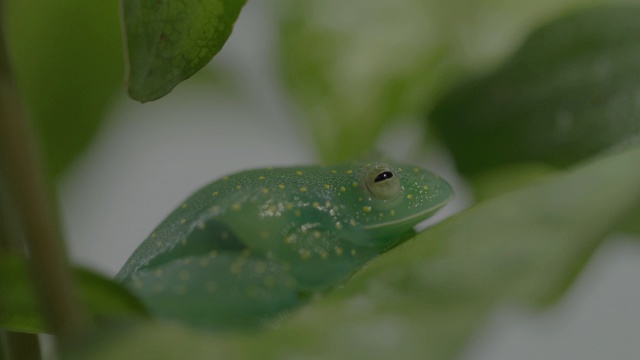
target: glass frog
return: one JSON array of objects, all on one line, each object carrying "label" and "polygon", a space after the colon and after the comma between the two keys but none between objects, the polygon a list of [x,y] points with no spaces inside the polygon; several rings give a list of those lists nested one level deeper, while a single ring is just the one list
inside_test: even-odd
[{"label": "glass frog", "polygon": [[250,327],[259,325],[276,315],[301,304],[312,295],[342,284],[355,272],[378,255],[402,242],[412,234],[414,225],[429,217],[452,198],[453,191],[445,180],[431,172],[411,165],[388,161],[361,160],[333,166],[307,166],[248,170],[224,177],[198,190],[168,216],[135,251],[117,276],[117,280],[132,290],[147,306],[152,313],[162,318],[172,319],[207,328]]}]

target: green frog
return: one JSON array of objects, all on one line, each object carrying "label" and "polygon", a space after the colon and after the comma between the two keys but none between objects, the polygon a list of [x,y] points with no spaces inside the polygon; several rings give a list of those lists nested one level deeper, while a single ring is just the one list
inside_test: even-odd
[{"label": "green frog", "polygon": [[452,198],[453,190],[447,182],[432,172],[412,165],[383,160],[364,160],[329,166],[305,166],[248,170],[224,177],[198,190],[167,217],[135,251],[117,276],[117,280],[132,290],[156,316],[185,322],[198,327],[218,328],[259,326],[278,314],[302,304],[311,296],[342,284],[354,273],[380,254],[410,237],[416,224],[432,215]]}]

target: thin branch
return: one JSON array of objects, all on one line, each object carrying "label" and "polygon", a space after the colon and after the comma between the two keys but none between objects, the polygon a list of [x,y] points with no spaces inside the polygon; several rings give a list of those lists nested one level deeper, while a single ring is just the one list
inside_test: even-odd
[{"label": "thin branch", "polygon": [[77,298],[62,239],[49,182],[47,181],[31,127],[22,107],[9,64],[4,28],[4,3],[0,0],[0,163],[7,178],[10,196],[14,205],[24,233],[29,254],[31,269],[42,305],[52,330],[63,339],[69,338],[83,327],[86,321],[84,308]]}]

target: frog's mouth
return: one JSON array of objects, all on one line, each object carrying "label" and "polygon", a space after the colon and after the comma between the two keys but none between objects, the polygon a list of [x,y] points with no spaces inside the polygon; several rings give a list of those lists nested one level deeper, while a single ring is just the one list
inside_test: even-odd
[{"label": "frog's mouth", "polygon": [[449,198],[442,202],[436,205],[414,214],[411,216],[398,219],[392,221],[388,221],[371,225],[365,225],[361,228],[369,231],[379,231],[383,229],[388,230],[394,231],[398,228],[404,227],[408,229],[411,228],[423,220],[426,220],[430,215],[446,205],[452,198],[452,195]]}]

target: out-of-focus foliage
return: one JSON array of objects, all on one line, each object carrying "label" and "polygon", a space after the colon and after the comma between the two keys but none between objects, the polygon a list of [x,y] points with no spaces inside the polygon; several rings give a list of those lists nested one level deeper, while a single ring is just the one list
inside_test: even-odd
[{"label": "out-of-focus foliage", "polygon": [[[19,257],[3,255],[0,259],[0,308],[0,329],[20,332],[35,333],[47,332],[47,328],[40,310],[40,306],[25,261]],[[74,274],[82,295],[88,306],[93,318],[106,317],[129,317],[143,315],[147,312],[139,301],[122,286],[97,274],[81,269],[76,269]]]},{"label": "out-of-focus foliage", "polygon": [[87,145],[100,125],[108,104],[116,92],[122,89],[123,67],[118,5],[116,0],[31,0],[6,0],[3,8],[12,64],[20,89],[29,112],[36,125],[47,168],[54,175],[59,174]]},{"label": "out-of-focus foliage", "polygon": [[615,226],[620,218],[640,205],[640,167],[636,166],[640,148],[635,149],[543,178],[536,184],[487,201],[421,233],[416,237],[380,258],[356,276],[341,289],[295,313],[281,327],[266,333],[206,335],[192,333],[179,328],[149,327],[107,336],[113,342],[101,342],[93,351],[76,354],[83,359],[105,359],[126,357],[150,359],[159,354],[189,354],[189,358],[280,359],[285,358],[452,359],[490,309],[499,303],[510,302],[527,305],[545,304],[559,296],[602,240]]},{"label": "out-of-focus foliage", "polygon": [[322,160],[336,162],[357,156],[373,147],[379,134],[391,122],[407,118],[420,118],[451,81],[467,71],[484,69],[513,48],[530,29],[542,19],[580,4],[592,2],[587,0],[553,1],[506,1],[376,0],[341,1],[337,0],[281,0],[281,52],[283,72],[293,96],[300,103],[301,117],[310,127]]},{"label": "out-of-focus foliage", "polygon": [[178,84],[191,76],[209,62],[222,47],[231,33],[234,24],[246,0],[122,0],[127,56],[127,86],[129,94],[133,99],[143,102],[154,100],[166,95]]},{"label": "out-of-focus foliage", "polygon": [[637,98],[640,86],[640,7],[607,7],[581,12],[544,26],[534,33],[508,62],[495,72],[456,90],[443,99],[431,114],[431,118],[454,156],[461,172],[473,175],[497,166],[532,161],[544,162],[557,166],[567,166],[603,150],[640,140],[640,103]]}]

